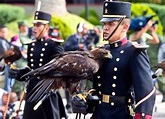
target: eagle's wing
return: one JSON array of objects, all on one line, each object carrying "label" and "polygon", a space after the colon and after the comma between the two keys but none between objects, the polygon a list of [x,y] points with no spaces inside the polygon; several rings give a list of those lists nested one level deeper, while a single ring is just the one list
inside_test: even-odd
[{"label": "eagle's wing", "polygon": [[[81,68],[80,70],[81,67],[84,68],[89,68],[90,65],[88,64],[91,62],[84,63],[87,61],[87,57],[88,59],[93,56],[90,56],[89,52],[75,51],[68,51],[70,52],[66,52],[55,57],[49,62],[43,66],[34,70],[33,70],[21,77],[22,78],[27,77],[32,77],[38,75],[36,76],[40,75],[41,76],[49,73],[49,76],[52,77],[58,77],[72,75],[74,76],[75,73],[70,70],[71,69],[75,69],[76,71],[76,72],[82,73],[83,71],[82,69],[82,72],[80,72]],[[89,65],[88,66],[88,67],[85,66]],[[86,71],[88,69],[84,70]],[[91,70],[90,68],[89,70]],[[70,73],[72,72],[72,74]],[[30,79],[32,78],[28,78]]]},{"label": "eagle's wing", "polygon": [[99,66],[97,62],[96,62],[92,59],[87,56],[89,55],[82,56],[84,55],[78,54],[74,54],[74,53],[72,54],[68,54],[61,57],[60,58],[51,60],[50,62],[43,66],[37,69],[30,72],[29,73],[30,75],[34,73],[38,73],[33,76],[38,75],[39,75],[41,80],[32,90],[29,94],[29,101],[33,101],[40,100],[45,94],[47,92],[52,89],[56,89],[60,87],[61,86],[63,82],[68,83],[76,83],[84,79],[88,79],[92,78],[93,74],[97,72],[99,68]]}]

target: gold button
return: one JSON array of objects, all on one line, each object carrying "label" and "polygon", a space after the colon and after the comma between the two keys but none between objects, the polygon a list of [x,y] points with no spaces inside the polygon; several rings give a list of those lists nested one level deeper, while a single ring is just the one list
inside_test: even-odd
[{"label": "gold button", "polygon": [[142,116],[145,116],[144,112],[143,114],[142,112]]},{"label": "gold button", "polygon": [[35,46],[35,43],[32,43],[32,46]]},{"label": "gold button", "polygon": [[31,58],[33,55],[31,52],[30,54]]},{"label": "gold button", "polygon": [[37,77],[37,79],[40,79],[40,77]]},{"label": "gold button", "polygon": [[116,58],[117,63],[120,59],[121,58]]},{"label": "gold button", "polygon": [[113,76],[113,79],[117,79],[117,76]]},{"label": "gold button", "polygon": [[118,43],[115,43],[115,47],[118,47]]},{"label": "gold button", "polygon": [[39,55],[42,57],[45,55],[42,53]]},{"label": "gold button", "polygon": [[117,67],[114,67],[114,71],[117,71]]},{"label": "gold button", "polygon": [[42,63],[39,63],[39,66],[42,66]]},{"label": "gold button", "polygon": [[46,46],[49,44],[47,43],[43,44]]},{"label": "gold button", "polygon": [[112,87],[116,87],[116,84],[112,84]]},{"label": "gold button", "polygon": [[34,48],[29,49],[32,51],[34,51]]},{"label": "gold button", "polygon": [[101,104],[101,101],[99,101],[99,104]]},{"label": "gold button", "polygon": [[125,52],[123,51],[122,49],[120,52],[121,54]]},{"label": "gold button", "polygon": [[100,79],[100,76],[97,76],[98,79]]},{"label": "gold button", "polygon": [[40,62],[44,61],[42,60],[44,59],[40,59]]},{"label": "gold button", "polygon": [[35,60],[31,59],[29,60],[32,62]]},{"label": "gold button", "polygon": [[111,102],[111,105],[114,106],[114,102]]},{"label": "gold button", "polygon": [[14,46],[10,46],[10,48],[14,48]]},{"label": "gold button", "polygon": [[44,41],[43,37],[41,40],[42,41]]},{"label": "gold button", "polygon": [[33,65],[35,64],[31,64],[31,67],[35,66]]},{"label": "gold button", "polygon": [[115,92],[112,92],[112,95],[115,96]]},{"label": "gold button", "polygon": [[42,48],[42,51],[45,51],[45,48]]},{"label": "gold button", "polygon": [[100,96],[102,94],[100,90],[99,92]]},{"label": "gold button", "polygon": [[99,88],[101,85],[99,82],[98,84]]}]

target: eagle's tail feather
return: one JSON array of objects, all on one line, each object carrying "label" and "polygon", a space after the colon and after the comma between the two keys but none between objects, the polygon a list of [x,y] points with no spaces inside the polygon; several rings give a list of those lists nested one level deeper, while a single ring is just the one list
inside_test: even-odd
[{"label": "eagle's tail feather", "polygon": [[53,83],[53,80],[51,79],[44,79],[40,81],[32,90],[33,94],[32,92],[31,95],[29,95],[28,101],[31,102],[36,101],[36,102],[40,100],[46,93],[48,91],[49,91],[50,88],[52,83]]},{"label": "eagle's tail feather", "polygon": [[45,88],[47,87],[43,87],[43,83],[44,83],[42,79],[31,91],[27,96],[28,100],[26,101],[32,102],[33,99],[35,95],[36,95],[41,92],[39,90],[42,88],[46,89]]}]

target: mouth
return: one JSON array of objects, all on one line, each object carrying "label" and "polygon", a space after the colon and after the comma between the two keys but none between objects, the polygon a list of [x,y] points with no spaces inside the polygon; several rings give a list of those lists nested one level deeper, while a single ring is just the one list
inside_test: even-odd
[{"label": "mouth", "polygon": [[36,35],[38,33],[34,31],[33,30],[33,35]]},{"label": "mouth", "polygon": [[107,38],[109,35],[109,33],[104,32],[103,34],[103,38]]}]

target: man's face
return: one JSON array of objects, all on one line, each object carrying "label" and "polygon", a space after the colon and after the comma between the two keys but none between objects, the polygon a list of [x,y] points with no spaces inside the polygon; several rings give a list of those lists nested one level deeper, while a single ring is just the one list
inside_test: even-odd
[{"label": "man's face", "polygon": [[86,34],[88,29],[87,28],[86,24],[84,24],[83,27],[83,32],[82,33],[83,35]]},{"label": "man's face", "polygon": [[1,29],[0,30],[0,37],[6,39],[7,39],[8,35],[8,28],[3,28]]},{"label": "man's face", "polygon": [[[103,38],[106,39],[109,37],[109,36],[114,30],[117,26],[119,22],[117,21],[113,21],[109,22],[103,22]],[[118,40],[120,40],[120,36],[123,30],[123,25],[121,24],[113,34],[110,39],[107,40],[110,42],[114,42]]]},{"label": "man's face", "polygon": [[33,34],[35,38],[40,38],[45,36],[46,35],[47,35],[49,27],[47,26],[49,25],[45,25],[40,23],[34,23],[33,26]]},{"label": "man's face", "polygon": [[24,33],[28,31],[28,27],[25,25],[21,25],[20,28],[20,32]]}]

